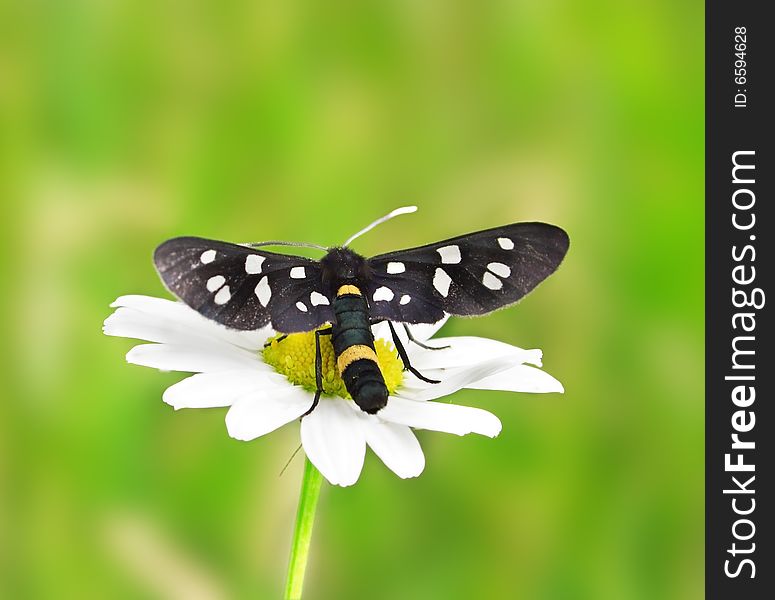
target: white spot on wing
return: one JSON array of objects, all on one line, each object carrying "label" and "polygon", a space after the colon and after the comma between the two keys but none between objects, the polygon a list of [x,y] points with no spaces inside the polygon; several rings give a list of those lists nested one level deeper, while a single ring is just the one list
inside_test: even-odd
[{"label": "white spot on wing", "polygon": [[487,264],[487,269],[496,275],[501,278],[505,278],[509,277],[511,273],[511,269],[506,265],[502,263],[496,262]]},{"label": "white spot on wing", "polygon": [[299,301],[296,304],[297,309],[303,312],[307,312],[308,311],[307,307],[304,303]]},{"label": "white spot on wing", "polygon": [[226,304],[231,298],[230,290],[228,284],[219,290],[216,294],[214,298],[214,302],[219,305]]},{"label": "white spot on wing", "polygon": [[441,258],[441,262],[444,264],[459,264],[461,261],[461,256],[460,249],[458,245],[450,245],[436,249]]},{"label": "white spot on wing", "polygon": [[294,279],[302,279],[306,277],[305,268],[302,266],[293,267],[290,271],[290,277]]},{"label": "white spot on wing", "polygon": [[317,291],[313,291],[310,295],[310,301],[313,306],[324,305],[329,305],[330,303],[327,297]]},{"label": "white spot on wing", "polygon": [[492,290],[497,290],[501,289],[503,285],[502,281],[490,272],[486,271],[483,276],[482,283],[488,288]]},{"label": "white spot on wing", "polygon": [[246,257],[245,265],[245,269],[246,273],[251,274],[257,274],[261,273],[262,267],[263,262],[265,261],[265,257],[255,254],[251,254]]},{"label": "white spot on wing", "polygon": [[405,267],[404,263],[400,262],[389,262],[386,270],[388,274],[399,274],[405,272]]},{"label": "white spot on wing", "polygon": [[447,297],[449,290],[450,285],[452,281],[449,275],[441,268],[437,268],[434,275],[433,282],[434,287],[443,297]]},{"label": "white spot on wing", "polygon": [[209,292],[214,292],[220,288],[226,281],[224,276],[220,275],[216,275],[208,279],[206,283],[206,286]]},{"label": "white spot on wing", "polygon": [[200,259],[201,263],[208,264],[214,261],[216,257],[216,251],[212,249],[205,251],[201,254]]},{"label": "white spot on wing", "polygon": [[268,277],[264,276],[257,285],[255,289],[255,293],[259,301],[263,307],[267,306],[271,298],[271,290],[268,283]]},{"label": "white spot on wing", "polygon": [[508,238],[504,238],[502,237],[497,239],[499,245],[502,249],[506,250],[510,250],[514,249],[514,244],[512,240]]},{"label": "white spot on wing", "polygon": [[404,305],[408,304],[411,300],[410,296],[406,294],[405,294],[401,296],[399,303],[400,305]]},{"label": "white spot on wing", "polygon": [[373,297],[373,301],[389,301],[393,299],[394,295],[393,291],[389,287],[381,286],[374,292]]}]

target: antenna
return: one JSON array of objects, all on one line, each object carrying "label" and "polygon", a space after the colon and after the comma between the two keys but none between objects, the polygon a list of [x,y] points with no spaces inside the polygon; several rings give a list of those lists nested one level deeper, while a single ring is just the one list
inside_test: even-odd
[{"label": "antenna", "polygon": [[373,222],[349,238],[344,242],[343,247],[347,246],[357,238],[366,233],[378,225],[400,215],[405,214],[413,213],[417,211],[417,206],[404,206],[406,207],[401,207],[394,210]]},{"label": "antenna", "polygon": [[301,247],[317,249],[322,251],[327,252],[328,248],[316,244],[303,242],[292,242],[275,240],[271,241],[248,243],[244,243],[240,245],[253,248],[265,246],[284,246]]}]

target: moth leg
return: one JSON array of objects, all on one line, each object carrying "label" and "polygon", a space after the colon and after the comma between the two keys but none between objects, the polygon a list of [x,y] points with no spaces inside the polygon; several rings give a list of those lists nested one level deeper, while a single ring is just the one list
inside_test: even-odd
[{"label": "moth leg", "polygon": [[278,476],[279,477],[281,477],[287,469],[299,451],[301,450],[302,446],[300,443],[299,445],[294,451],[280,472]]},{"label": "moth leg", "polygon": [[406,323],[403,323],[403,327],[408,337],[409,341],[414,343],[420,347],[424,349],[431,350],[438,350],[447,349],[451,347],[449,345],[440,347],[435,347],[426,345],[414,338],[414,337]]},{"label": "moth leg", "polygon": [[405,370],[407,370],[423,381],[434,384],[440,383],[440,381],[427,378],[421,374],[418,370],[411,366],[407,353],[399,337],[396,332],[392,322],[391,321],[387,321],[389,328],[391,332],[396,349],[404,365]]},{"label": "moth leg", "polygon": [[322,354],[320,346],[320,335],[331,335],[332,331],[332,326],[325,329],[319,329],[315,331],[315,366],[316,390],[313,402],[310,408],[302,417],[303,417],[311,413],[317,406],[321,395],[323,391],[322,378]]},{"label": "moth leg", "polygon": [[[283,334],[275,340],[272,340],[279,343],[288,337],[288,334]],[[271,346],[271,341],[267,342],[265,342],[264,347],[265,348]]]}]

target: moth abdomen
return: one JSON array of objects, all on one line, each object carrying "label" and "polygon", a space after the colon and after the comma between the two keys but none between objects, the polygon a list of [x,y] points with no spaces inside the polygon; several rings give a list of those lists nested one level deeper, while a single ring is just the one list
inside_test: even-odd
[{"label": "moth abdomen", "polygon": [[377,360],[373,335],[370,328],[368,305],[357,286],[351,285],[341,285],[333,302],[333,310],[336,318],[332,328],[332,341],[337,361],[337,368],[349,393],[361,409],[368,413],[374,414],[387,404],[388,391]]},{"label": "moth abdomen", "polygon": [[349,364],[345,369],[342,375],[349,393],[361,409],[367,413],[374,414],[386,405],[389,394],[377,362],[370,359],[359,359]]}]

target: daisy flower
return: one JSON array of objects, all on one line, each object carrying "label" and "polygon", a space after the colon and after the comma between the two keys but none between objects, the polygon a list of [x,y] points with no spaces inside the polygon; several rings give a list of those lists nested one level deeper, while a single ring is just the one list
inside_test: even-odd
[{"label": "daisy flower", "polygon": [[233,438],[249,441],[300,419],[301,442],[308,459],[330,483],[342,486],[354,485],[361,473],[367,445],[400,478],[416,477],[424,470],[425,458],[413,428],[463,435],[474,433],[494,438],[502,428],[498,418],[486,410],[437,401],[463,388],[539,393],[564,391],[560,383],[541,369],[541,350],[527,350],[482,337],[445,337],[430,339],[444,323],[411,326],[413,337],[431,350],[407,339],[405,331],[399,327],[411,364],[425,376],[440,383],[426,383],[403,369],[385,322],[373,327],[378,362],[390,394],[387,405],[375,415],[365,413],[351,400],[336,369],[336,361],[329,337],[321,338],[324,395],[311,413],[315,389],[315,355],[314,332],[278,336],[270,327],[255,331],[236,331],[205,318],[181,302],[137,295],[119,297],[111,306],[116,309],[104,322],[104,334],[150,341],[132,348],[126,356],[129,363],[170,371],[196,373],[167,388],[162,399],[176,409],[229,407],[225,420],[228,433]]}]

